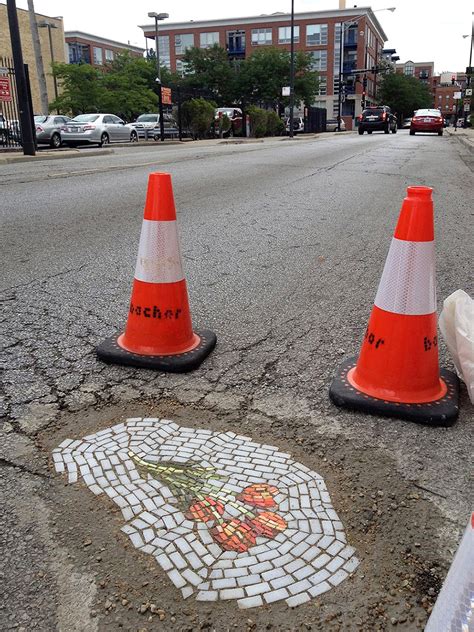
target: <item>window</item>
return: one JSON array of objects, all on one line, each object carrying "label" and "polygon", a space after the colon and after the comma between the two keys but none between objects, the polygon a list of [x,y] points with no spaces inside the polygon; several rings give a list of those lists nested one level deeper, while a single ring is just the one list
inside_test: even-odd
[{"label": "window", "polygon": [[68,43],[69,63],[72,64],[77,64],[81,62],[91,64],[90,52],[90,48],[88,45],[77,43]]},{"label": "window", "polygon": [[110,62],[114,60],[114,53],[112,50],[106,49],[105,52],[105,60],[108,62]]},{"label": "window", "polygon": [[206,32],[204,33],[200,33],[200,48],[210,48],[215,44],[219,44],[219,32]]},{"label": "window", "polygon": [[272,28],[267,28],[265,29],[252,29],[251,34],[251,40],[252,46],[265,45],[272,45]]},{"label": "window", "polygon": [[93,47],[93,58],[94,64],[98,65],[102,65],[103,63],[103,52],[102,48],[97,47]]},{"label": "window", "polygon": [[159,35],[158,41],[159,51],[159,55],[160,65],[168,68],[169,69],[171,68],[170,53],[170,40],[168,35],[164,36]]},{"label": "window", "polygon": [[312,61],[311,68],[312,70],[323,71],[327,71],[327,50],[317,50],[310,53],[312,57]]},{"label": "window", "polygon": [[[279,27],[279,44],[291,44],[291,26],[285,27]],[[294,42],[297,43],[299,42],[299,26],[294,26]]]},{"label": "window", "polygon": [[194,46],[194,34],[182,34],[175,36],[175,51],[176,55],[180,55],[184,54],[187,49]]},{"label": "window", "polygon": [[309,46],[326,45],[328,40],[328,28],[327,24],[318,24],[316,25],[308,25],[306,28],[306,45]]},{"label": "window", "polygon": [[324,100],[315,100],[313,104],[313,106],[319,108],[326,109],[326,101]]},{"label": "window", "polygon": [[414,76],[415,71],[415,67],[413,63],[413,62],[410,61],[405,64],[404,73],[405,75],[410,76]]},{"label": "window", "polygon": [[325,76],[320,76],[319,79],[319,85],[317,94],[320,96],[324,96],[327,95],[327,77]]}]

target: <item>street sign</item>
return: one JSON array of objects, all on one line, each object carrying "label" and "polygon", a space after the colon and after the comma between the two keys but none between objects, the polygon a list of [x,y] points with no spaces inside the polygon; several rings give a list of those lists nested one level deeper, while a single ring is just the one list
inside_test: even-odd
[{"label": "street sign", "polygon": [[460,99],[462,98],[462,94],[461,91],[457,91],[459,92],[455,92],[453,96],[454,99]]},{"label": "street sign", "polygon": [[465,91],[465,96],[469,96],[468,97],[472,96],[472,88],[466,88]]},{"label": "street sign", "polygon": [[4,102],[8,102],[12,101],[11,89],[10,78],[7,76],[0,76],[0,101]]},{"label": "street sign", "polygon": [[171,88],[163,87],[161,89],[162,99],[162,103],[165,105],[172,105]]},{"label": "street sign", "polygon": [[282,88],[282,96],[290,96],[290,86],[285,86],[283,87]]}]

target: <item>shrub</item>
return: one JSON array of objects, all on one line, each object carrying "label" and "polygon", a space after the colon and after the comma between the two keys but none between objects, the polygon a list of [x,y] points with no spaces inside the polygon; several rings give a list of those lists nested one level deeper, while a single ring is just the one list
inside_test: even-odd
[{"label": "shrub", "polygon": [[196,98],[185,102],[182,107],[182,114],[184,123],[187,128],[190,129],[195,138],[204,138],[209,134],[211,127],[214,122],[214,113],[216,106],[214,102],[206,100],[202,98]]},{"label": "shrub", "polygon": [[275,136],[282,135],[285,130],[285,125],[278,115],[275,111],[271,110],[272,111],[267,111],[267,127],[266,134],[269,136]]},{"label": "shrub", "polygon": [[248,110],[248,113],[250,117],[250,133],[252,137],[259,138],[265,136],[267,129],[267,114],[266,110],[259,108],[255,106],[251,106]]}]

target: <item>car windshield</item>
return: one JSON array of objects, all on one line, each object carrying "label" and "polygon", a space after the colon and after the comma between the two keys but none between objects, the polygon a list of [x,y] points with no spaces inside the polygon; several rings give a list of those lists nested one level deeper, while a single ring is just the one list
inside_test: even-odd
[{"label": "car windshield", "polygon": [[418,116],[432,116],[441,117],[441,115],[440,111],[431,109],[422,109],[417,111],[416,111],[415,115]]},{"label": "car windshield", "polygon": [[79,115],[72,119],[73,122],[83,123],[88,122],[92,122],[96,121],[99,117],[99,115],[97,114],[82,114],[84,115]]},{"label": "car windshield", "polygon": [[158,115],[156,114],[142,114],[144,115],[140,115],[137,119],[137,122],[154,122],[158,120]]},{"label": "car windshield", "polygon": [[224,114],[228,116],[228,117],[232,117],[233,113],[233,110],[231,109],[218,109],[216,112],[217,117],[220,114],[224,115]]},{"label": "car windshield", "polygon": [[372,109],[368,109],[364,110],[363,115],[379,115],[383,113],[383,110],[380,108],[370,108]]}]

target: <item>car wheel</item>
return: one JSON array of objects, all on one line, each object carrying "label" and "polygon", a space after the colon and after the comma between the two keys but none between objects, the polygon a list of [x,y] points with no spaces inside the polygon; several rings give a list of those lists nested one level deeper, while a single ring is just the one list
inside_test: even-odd
[{"label": "car wheel", "polygon": [[410,135],[415,135],[415,131],[410,129]]},{"label": "car wheel", "polygon": [[104,133],[101,136],[100,140],[99,147],[101,147],[104,145],[106,145],[110,143],[108,134]]},{"label": "car wheel", "polygon": [[130,138],[130,142],[138,142],[138,136],[136,132],[131,132]]},{"label": "car wheel", "polygon": [[369,134],[373,134],[372,133],[373,130],[367,130],[368,135]]},{"label": "car wheel", "polygon": [[442,136],[443,134],[443,130],[439,130],[441,131],[438,131],[438,136]]},{"label": "car wheel", "polygon": [[60,134],[56,133],[53,133],[53,134],[50,141],[50,146],[55,149],[60,148],[62,143]]},{"label": "car wheel", "polygon": [[364,131],[363,129],[359,128],[358,130],[358,134],[361,135],[363,135]]}]

